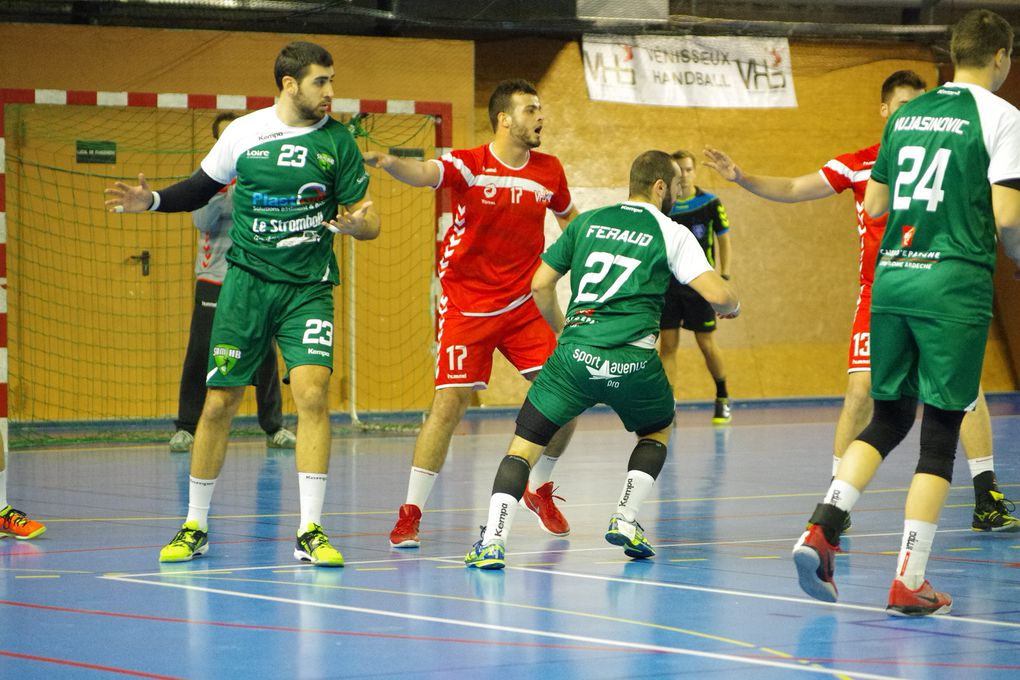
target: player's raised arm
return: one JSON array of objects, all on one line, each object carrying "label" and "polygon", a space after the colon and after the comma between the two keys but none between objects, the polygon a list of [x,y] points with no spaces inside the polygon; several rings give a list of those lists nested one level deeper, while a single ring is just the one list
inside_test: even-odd
[{"label": "player's raised arm", "polygon": [[409,185],[419,187],[436,187],[441,179],[440,168],[438,164],[433,162],[399,157],[389,154],[372,151],[363,152],[364,163],[370,167],[381,168],[398,180]]},{"label": "player's raised arm", "polygon": [[157,192],[150,189],[143,173],[139,173],[139,185],[130,186],[122,182],[116,182],[113,187],[103,190],[106,196],[105,205],[110,212],[121,212],[136,213],[148,211],[171,212],[191,212],[202,207],[226,185],[213,180],[200,168],[189,178]]},{"label": "player's raised arm", "polygon": [[706,158],[704,165],[711,168],[728,181],[733,182],[752,193],[766,199],[779,202],[793,203],[824,198],[836,193],[818,172],[794,177],[778,177],[745,174],[737,164],[724,152],[713,147],[705,147],[704,152]]}]

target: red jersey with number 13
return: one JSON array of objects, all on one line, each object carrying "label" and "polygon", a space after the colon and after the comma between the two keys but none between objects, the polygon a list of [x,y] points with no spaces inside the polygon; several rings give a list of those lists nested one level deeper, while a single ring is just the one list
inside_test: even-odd
[{"label": "red jersey with number 13", "polygon": [[880,145],[876,145],[851,153],[841,155],[829,161],[819,172],[836,193],[840,193],[847,189],[853,190],[861,252],[860,259],[860,282],[862,287],[869,287],[873,284],[878,250],[886,224],[886,215],[874,220],[864,212],[864,195],[871,172],[877,158]]},{"label": "red jersey with number 13", "polygon": [[453,221],[444,238],[437,267],[444,294],[462,314],[480,316],[496,315],[522,305],[530,296],[530,282],[545,246],[544,228],[545,212],[548,208],[561,217],[572,209],[572,200],[562,166],[556,157],[531,150],[523,167],[511,167],[498,160],[488,144],[471,149],[452,151],[433,161],[440,166],[441,174],[437,188],[451,188],[453,196]]}]

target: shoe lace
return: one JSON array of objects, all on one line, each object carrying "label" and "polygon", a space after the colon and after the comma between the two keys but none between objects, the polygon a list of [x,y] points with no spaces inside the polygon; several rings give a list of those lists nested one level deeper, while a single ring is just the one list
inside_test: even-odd
[{"label": "shoe lace", "polygon": [[991,502],[990,504],[993,511],[1005,516],[1010,516],[1015,510],[1015,503],[1011,500],[1007,498],[1000,492],[991,494]]},{"label": "shoe lace", "polygon": [[535,494],[544,500],[549,500],[556,499],[565,502],[565,498],[554,493],[558,490],[558,487],[554,487],[550,484],[544,484],[535,491]]},{"label": "shoe lace", "polygon": [[200,530],[182,527],[171,541],[169,545],[178,545],[188,547],[190,547],[198,542],[196,534],[201,533]]},{"label": "shoe lace", "polygon": [[314,529],[301,536],[301,542],[307,547],[309,554],[322,547],[332,548],[328,537],[317,524]]},{"label": "shoe lace", "polygon": [[0,517],[0,521],[7,526],[24,526],[30,521],[24,513],[12,507],[8,511]]}]

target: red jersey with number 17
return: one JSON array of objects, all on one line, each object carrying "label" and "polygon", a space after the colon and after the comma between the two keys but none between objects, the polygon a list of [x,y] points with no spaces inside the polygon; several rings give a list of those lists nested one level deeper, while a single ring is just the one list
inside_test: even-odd
[{"label": "red jersey with number 17", "polygon": [[545,246],[544,223],[547,208],[560,217],[572,209],[572,200],[562,166],[555,156],[531,150],[523,166],[511,167],[499,160],[487,144],[473,149],[452,151],[433,161],[439,165],[441,174],[437,188],[451,188],[453,196],[453,221],[444,238],[437,268],[444,294],[462,314],[470,316],[494,316],[523,304],[530,296],[530,284]]},{"label": "red jersey with number 17", "polygon": [[866,214],[863,207],[866,187],[873,167],[877,158],[880,145],[876,145],[851,153],[841,155],[829,161],[819,172],[836,193],[840,193],[847,189],[853,190],[861,252],[860,257],[860,282],[863,287],[869,287],[873,284],[878,250],[886,224],[886,216],[875,219]]}]

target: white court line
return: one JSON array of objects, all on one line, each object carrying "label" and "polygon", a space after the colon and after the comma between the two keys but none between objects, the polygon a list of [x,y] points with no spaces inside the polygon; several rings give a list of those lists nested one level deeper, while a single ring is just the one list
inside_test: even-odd
[{"label": "white court line", "polygon": [[889,676],[803,665],[799,663],[790,663],[674,647],[637,643],[546,631],[428,616],[304,600],[239,592],[177,583],[165,583],[143,580],[122,576],[103,576],[99,578],[116,581],[173,588],[279,603],[313,607],[424,622],[443,624],[480,630],[486,630],[599,645],[611,648],[620,648],[701,658],[819,674],[832,675],[847,675],[868,680],[896,680],[896,676]]}]

